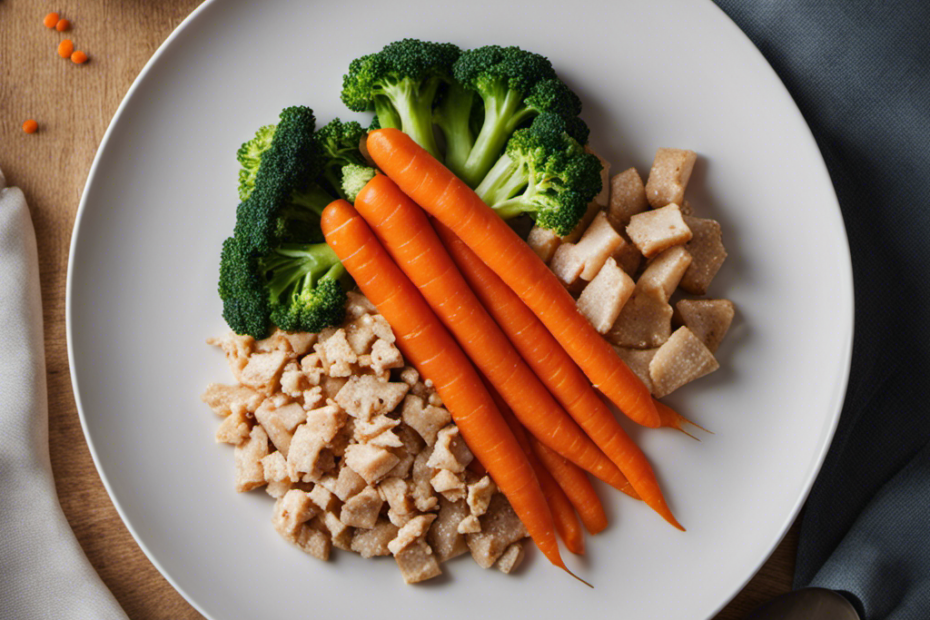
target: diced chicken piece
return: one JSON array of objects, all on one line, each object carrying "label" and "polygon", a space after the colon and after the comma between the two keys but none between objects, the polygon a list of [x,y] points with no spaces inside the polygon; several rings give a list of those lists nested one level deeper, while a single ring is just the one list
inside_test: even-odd
[{"label": "diced chicken piece", "polygon": [[313,387],[308,379],[301,369],[299,364],[295,361],[291,361],[286,364],[280,379],[280,388],[282,392],[294,398],[300,397],[303,392]]},{"label": "diced chicken piece", "polygon": [[344,458],[341,463],[338,475],[334,481],[330,490],[337,496],[339,500],[344,502],[362,491],[366,486],[366,481],[356,472],[346,465]]},{"label": "diced chicken piece", "polygon": [[372,315],[372,328],[377,338],[391,343],[395,343],[395,337],[390,325],[383,316],[375,314],[376,315]]},{"label": "diced chicken piece", "polygon": [[300,527],[294,537],[289,540],[304,552],[314,557],[323,561],[327,561],[331,551],[332,543],[329,535],[320,528],[312,526],[311,524],[305,524]]},{"label": "diced chicken piece", "polygon": [[248,438],[252,425],[252,423],[245,411],[236,411],[225,418],[219,426],[215,436],[217,443],[226,443],[234,445],[239,445]]},{"label": "diced chicken piece", "polygon": [[619,267],[613,258],[608,258],[598,274],[583,290],[577,301],[578,310],[583,314],[597,331],[602,334],[608,332],[618,317],[624,305],[632,294],[635,286],[631,277]]},{"label": "diced chicken piece", "polygon": [[518,567],[521,563],[525,556],[524,546],[522,540],[512,544],[506,549],[497,562],[497,569],[504,573],[508,574]]},{"label": "diced chicken piece", "polygon": [[446,469],[456,473],[462,473],[474,457],[461,437],[458,429],[454,424],[441,429],[437,435],[437,439],[427,465],[435,469]]},{"label": "diced chicken piece", "polygon": [[527,536],[527,531],[503,494],[499,493],[494,495],[486,514],[480,518],[481,532],[466,535],[466,541],[474,559],[483,568],[490,568],[510,545]]},{"label": "diced chicken piece", "polygon": [[584,215],[571,233],[561,238],[563,243],[574,243],[578,241],[587,229],[596,215],[603,208],[596,202],[590,202]]},{"label": "diced chicken piece", "polygon": [[358,361],[357,355],[348,342],[345,329],[338,329],[323,343],[322,347],[325,360],[328,364],[328,372],[331,377],[348,377],[352,375],[352,365]]},{"label": "diced chicken piece", "polygon": [[469,515],[460,522],[458,529],[459,534],[469,534],[481,532],[481,525],[479,517],[473,515]]},{"label": "diced chicken piece", "polygon": [[497,490],[496,486],[489,476],[485,475],[478,481],[468,485],[468,493],[467,504],[472,515],[479,517],[485,514],[492,499]]},{"label": "diced chicken piece", "polygon": [[403,448],[403,441],[392,431],[387,431],[369,440],[370,445],[391,449],[394,448]]},{"label": "diced chicken piece", "polygon": [[323,486],[317,483],[308,494],[308,496],[318,509],[318,512],[333,512],[337,508],[338,500],[334,494]]},{"label": "diced chicken piece", "polygon": [[399,461],[398,457],[386,449],[369,444],[352,444],[346,449],[344,459],[347,466],[357,473],[369,484],[374,484],[386,475]]},{"label": "diced chicken piece", "polygon": [[235,451],[235,487],[238,492],[246,492],[265,484],[264,472],[261,460],[269,454],[268,443],[268,436],[260,426],[256,426],[251,429],[249,440],[236,446]]},{"label": "diced chicken piece", "polygon": [[314,352],[306,355],[300,360],[300,365],[308,383],[313,386],[318,386],[326,373],[326,369],[323,364],[322,359],[319,353]]},{"label": "diced chicken piece", "polygon": [[306,421],[307,413],[299,403],[290,403],[280,407],[275,407],[274,400],[270,398],[265,400],[255,413],[256,419],[265,430],[275,447],[286,457],[288,453],[293,433],[299,425]]},{"label": "diced chicken piece", "polygon": [[355,419],[354,426],[354,440],[360,443],[365,443],[387,431],[391,430],[400,424],[400,420],[395,419],[382,414],[371,418],[371,420]]},{"label": "diced chicken piece", "polygon": [[289,491],[293,489],[293,483],[289,480],[284,480],[280,481],[267,482],[264,488],[266,493],[270,496],[276,499],[284,496]]},{"label": "diced chicken piece", "polygon": [[575,247],[575,252],[580,256],[584,266],[579,276],[586,281],[592,280],[597,274],[606,261],[623,241],[617,231],[609,224],[606,212],[600,210]]},{"label": "diced chicken piece", "polygon": [[599,160],[602,166],[601,170],[602,190],[594,197],[593,202],[603,208],[608,206],[610,194],[610,172],[611,164],[587,145],[584,147],[585,152],[596,156]]},{"label": "diced chicken piece", "polygon": [[407,483],[404,479],[397,477],[388,477],[377,486],[382,498],[387,502],[390,509],[399,514],[409,514],[414,512],[415,508],[414,504],[408,494],[408,488]]},{"label": "diced chicken piece", "polygon": [[439,562],[444,562],[465,553],[468,549],[463,535],[458,531],[459,525],[468,515],[468,508],[465,502],[461,500],[453,502],[445,498],[440,498],[440,507],[436,519],[433,523],[427,536],[427,540],[436,555]]},{"label": "diced chicken piece", "polygon": [[544,263],[549,263],[561,241],[560,237],[550,230],[534,226],[531,230],[527,238],[527,243]]},{"label": "diced chicken piece", "polygon": [[692,263],[684,275],[680,283],[681,288],[690,293],[697,295],[704,295],[728,255],[722,243],[722,234],[720,224],[714,220],[690,217],[686,217],[684,221],[692,231],[694,237],[684,246],[692,255]]},{"label": "diced chicken piece", "polygon": [[390,522],[399,528],[403,527],[407,523],[412,519],[420,514],[418,511],[415,511],[407,513],[401,513],[392,509],[388,509],[387,516]]},{"label": "diced chicken piece", "polygon": [[614,252],[612,256],[619,266],[631,277],[636,275],[643,257],[639,250],[626,235],[621,229],[620,235],[623,241]]},{"label": "diced chicken piece", "polygon": [[368,486],[345,502],[340,513],[340,521],[348,526],[363,528],[370,528],[374,526],[380,513],[384,501],[375,487]]},{"label": "diced chicken piece", "polygon": [[286,460],[281,452],[276,451],[260,459],[263,470],[263,476],[266,482],[273,482],[290,481],[287,470]]},{"label": "diced chicken piece", "polygon": [[333,512],[327,512],[322,514],[322,524],[329,533],[333,546],[346,551],[350,551],[353,538],[353,528],[343,522]]},{"label": "diced chicken piece", "polygon": [[376,373],[395,368],[401,368],[403,365],[403,358],[399,350],[394,344],[382,339],[377,339],[372,347],[370,356],[371,362],[371,366]]},{"label": "diced chicken piece", "polygon": [[277,335],[287,341],[290,350],[294,356],[301,356],[310,351],[317,338],[317,334],[305,332],[287,332],[278,330]]},{"label": "diced chicken piece", "polygon": [[338,377],[324,376],[321,381],[321,385],[322,393],[325,399],[335,399],[336,396],[346,384],[348,382],[348,378],[344,377]]},{"label": "diced chicken piece", "polygon": [[436,556],[425,541],[419,541],[409,546],[394,557],[406,584],[414,584],[437,576],[442,573]]},{"label": "diced chicken piece", "polygon": [[242,383],[242,372],[248,363],[248,359],[254,349],[254,338],[247,335],[239,335],[231,331],[221,338],[211,338],[207,340],[207,344],[220,347],[224,352],[231,371],[236,380]]},{"label": "diced chicken piece", "polygon": [[287,360],[287,356],[283,351],[276,350],[265,353],[256,353],[250,356],[247,363],[241,372],[240,382],[257,390],[270,394],[276,391],[281,373]]},{"label": "diced chicken piece", "polygon": [[696,161],[696,153],[689,150],[666,148],[659,148],[656,153],[652,167],[649,174],[645,189],[648,202],[654,208],[659,208],[670,203],[681,205],[683,201],[685,191]]},{"label": "diced chicken piece", "polygon": [[620,346],[646,349],[660,346],[667,340],[671,332],[671,318],[674,311],[667,302],[653,294],[646,292],[637,286],[632,295],[624,306],[613,326],[606,336],[611,343]]},{"label": "diced chicken piece", "polygon": [[263,395],[252,389],[243,385],[232,386],[215,383],[211,383],[201,396],[201,400],[205,403],[218,415],[222,417],[228,416],[234,412],[240,412],[253,413],[263,400]]},{"label": "diced chicken piece", "polygon": [[612,226],[619,230],[623,230],[629,223],[631,216],[647,211],[649,207],[646,197],[644,183],[635,168],[630,168],[613,176],[610,182],[610,198],[608,212],[608,218]]},{"label": "diced chicken piece", "polygon": [[400,379],[409,386],[412,387],[419,382],[419,375],[418,371],[414,368],[410,366],[406,366],[400,371],[399,376]]},{"label": "diced chicken piece", "polygon": [[372,344],[376,338],[372,325],[373,321],[369,314],[364,314],[359,317],[347,325],[345,329],[346,338],[350,346],[356,355],[360,356],[369,352]]},{"label": "diced chicken piece", "polygon": [[303,478],[302,474],[306,474],[312,479],[327,471],[330,465],[331,451],[329,460],[324,453],[337,435],[345,422],[345,413],[335,406],[328,405],[307,412],[307,422],[298,426],[291,440],[287,458],[289,474],[292,480],[298,481]]},{"label": "diced chicken piece", "polygon": [[683,220],[679,207],[675,204],[670,204],[664,207],[647,212],[634,215],[626,229],[627,233],[632,241],[643,255],[649,258],[670,247],[688,242],[692,237],[692,232]]},{"label": "diced chicken piece", "polygon": [[716,370],[719,366],[711,351],[686,327],[680,327],[656,353],[649,368],[654,387],[654,395],[660,398],[672,392],[687,383]]},{"label": "diced chicken piece", "polygon": [[313,387],[304,391],[301,396],[303,403],[304,410],[311,410],[319,407],[324,404],[325,398],[323,394],[322,387],[318,386]]},{"label": "diced chicken piece", "polygon": [[428,465],[428,461],[432,453],[432,448],[428,447],[418,454],[415,458],[412,470],[410,489],[411,496],[414,500],[417,510],[424,512],[430,511],[436,508],[438,501],[434,494],[431,481],[434,472],[433,468]]},{"label": "diced chicken piece", "polygon": [[353,291],[348,291],[347,296],[346,313],[349,318],[357,318],[366,314],[373,314],[377,311],[373,304],[363,295]]},{"label": "diced chicken piece", "polygon": [[644,384],[652,393],[653,389],[651,376],[649,372],[649,365],[659,348],[642,349],[614,346],[614,350],[630,369]]},{"label": "diced chicken piece", "polygon": [[426,535],[437,515],[433,514],[415,516],[402,527],[401,527],[396,538],[389,543],[388,547],[392,554],[396,555],[417,541],[425,539]]},{"label": "diced chicken piece", "polygon": [[676,305],[676,315],[679,321],[689,328],[705,345],[712,353],[716,351],[727,332],[734,317],[734,306],[731,301],[723,299],[706,299],[694,300],[682,299]]},{"label": "diced chicken piece", "polygon": [[689,252],[682,246],[674,246],[658,254],[649,264],[638,280],[637,285],[646,292],[651,293],[667,302],[677,287],[683,275],[693,261]]},{"label": "diced chicken piece", "polygon": [[293,541],[297,536],[301,527],[318,513],[315,506],[310,500],[307,493],[296,489],[292,489],[276,501],[272,519],[273,526],[285,539]]},{"label": "diced chicken piece", "polygon": [[436,492],[441,494],[450,501],[457,501],[466,498],[466,490],[465,483],[461,475],[457,474],[445,469],[440,469],[431,479],[431,484]]},{"label": "diced chicken piece", "polygon": [[370,375],[355,375],[350,378],[335,396],[335,400],[349,415],[362,420],[368,420],[374,415],[390,413],[400,404],[410,387],[406,384],[401,382],[384,382]]},{"label": "diced chicken piece", "polygon": [[419,396],[408,394],[404,399],[401,414],[403,422],[416,431],[429,446],[435,444],[438,432],[452,421],[451,414],[445,409],[429,405]]},{"label": "diced chicken piece", "polygon": [[371,529],[355,529],[351,544],[351,550],[366,558],[391,555],[388,546],[390,541],[396,538],[399,528],[386,519],[380,518]]}]

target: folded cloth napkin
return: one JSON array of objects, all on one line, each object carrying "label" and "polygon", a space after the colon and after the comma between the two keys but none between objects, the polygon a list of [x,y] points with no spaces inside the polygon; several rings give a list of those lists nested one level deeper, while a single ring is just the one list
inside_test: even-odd
[{"label": "folded cloth napkin", "polygon": [[930,384],[930,112],[930,3],[925,0],[883,0],[777,1],[716,0],[766,56],[793,95],[819,143],[838,194],[850,242],[854,273],[856,325],[850,382],[838,431],[803,514],[794,587],[815,586],[831,588],[847,595],[867,620],[930,619],[930,402],[925,393]]},{"label": "folded cloth napkin", "polygon": [[125,614],[85,557],[60,508],[53,480],[48,448],[48,414],[40,288],[35,232],[23,194],[18,188],[8,188],[0,171],[0,619],[126,620]]}]

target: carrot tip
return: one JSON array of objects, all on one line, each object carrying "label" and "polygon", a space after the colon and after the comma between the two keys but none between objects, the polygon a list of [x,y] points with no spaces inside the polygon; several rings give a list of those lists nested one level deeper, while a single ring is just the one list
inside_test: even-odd
[{"label": "carrot tip", "polygon": [[565,566],[562,566],[563,570],[578,581],[592,589],[595,587],[590,583],[575,574]]}]

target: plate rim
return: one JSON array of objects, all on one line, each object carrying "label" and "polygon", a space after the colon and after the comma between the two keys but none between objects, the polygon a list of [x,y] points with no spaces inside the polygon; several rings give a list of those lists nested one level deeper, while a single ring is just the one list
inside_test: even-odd
[{"label": "plate rim", "polygon": [[[746,43],[764,64],[770,75],[788,95],[791,102],[790,111],[803,124],[805,137],[817,152],[821,166],[817,174],[824,176],[828,184],[834,213],[839,217],[843,251],[840,287],[844,299],[840,307],[845,306],[844,320],[849,325],[843,344],[843,356],[840,379],[835,387],[838,394],[827,431],[819,451],[815,454],[803,484],[804,491],[800,494],[774,537],[766,543],[769,548],[743,580],[738,582],[707,618],[713,618],[742,591],[771,557],[790,529],[810,494],[833,442],[846,398],[851,366],[855,328],[855,295],[853,271],[847,229],[834,185],[821,150],[811,129],[790,91],[757,46],[723,9],[711,0],[706,1],[723,19],[722,26],[728,28]],[[148,560],[162,576],[196,611],[209,620],[217,620],[180,586],[141,539],[122,508],[98,456],[81,400],[77,376],[72,370],[75,366],[73,339],[73,285],[74,259],[80,236],[82,220],[88,205],[88,191],[93,183],[103,154],[114,131],[130,101],[153,68],[180,34],[194,23],[205,10],[222,0],[204,0],[179,24],[159,46],[134,79],[110,121],[97,149],[86,179],[72,229],[68,258],[65,298],[66,339],[69,368],[73,395],[82,430],[97,472],[120,519]]]}]

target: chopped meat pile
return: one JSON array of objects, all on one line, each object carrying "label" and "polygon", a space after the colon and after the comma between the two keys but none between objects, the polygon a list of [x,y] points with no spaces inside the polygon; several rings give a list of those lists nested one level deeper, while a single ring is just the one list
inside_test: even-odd
[{"label": "chopped meat pile", "polygon": [[405,583],[416,583],[442,574],[441,563],[467,552],[485,569],[494,566],[509,574],[522,559],[526,530],[489,477],[476,474],[470,467],[474,458],[430,382],[421,380],[415,368],[405,366],[389,325],[361,294],[349,293],[346,324],[316,334],[276,332],[262,341],[233,333],[207,342],[223,349],[237,385],[210,384],[201,398],[221,419],[215,441],[235,445],[235,489],[241,493],[263,487],[275,500],[271,524],[284,539],[317,559],[328,560],[332,546],[367,558],[393,555]]}]

